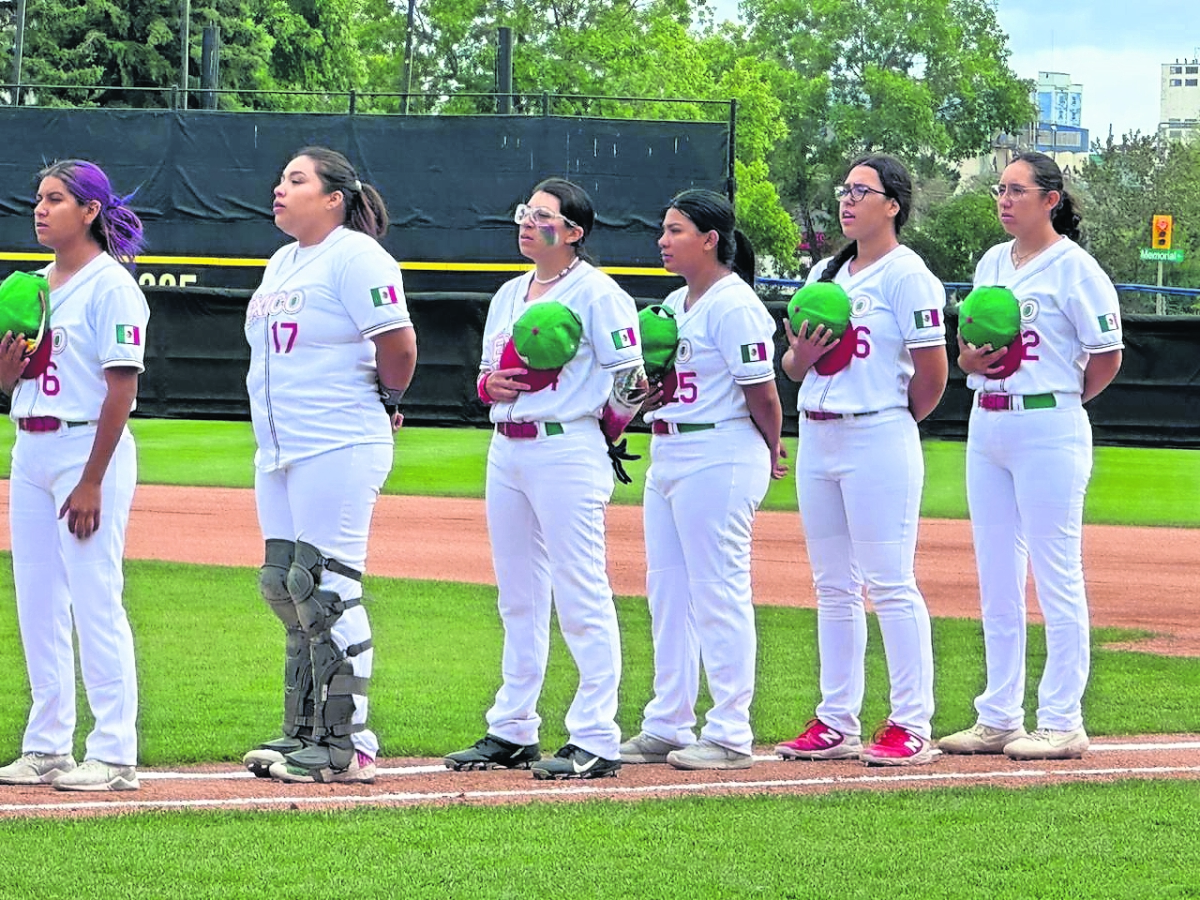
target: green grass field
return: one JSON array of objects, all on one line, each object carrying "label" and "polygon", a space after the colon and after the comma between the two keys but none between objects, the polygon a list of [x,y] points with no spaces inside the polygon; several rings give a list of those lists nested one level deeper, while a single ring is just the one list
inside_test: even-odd
[{"label": "green grass field", "polygon": [[[720,797],[631,804],[605,801],[492,808],[366,809],[349,812],[155,812],[98,821],[0,820],[0,898],[280,898],[317,893],[348,897],[580,898],[769,897],[957,898],[1200,897],[1197,782],[1123,782],[1018,790],[987,788],[847,793],[818,797]],[[259,598],[253,569],[128,562],[126,599],[137,642],[144,765],[232,760],[278,727],[281,639],[276,621]],[[501,633],[491,588],[469,585],[368,578],[367,588],[378,648],[371,717],[388,755],[439,755],[478,738],[498,676]],[[1104,649],[1130,633],[1097,629],[1085,717],[1094,736],[1200,730],[1200,661]],[[1101,448],[1088,510],[1089,521],[1195,525],[1200,453]],[[810,610],[761,608],[758,688],[753,713],[757,740],[765,745],[793,735],[817,702],[815,616]],[[250,431],[245,424],[136,420],[142,482],[249,486],[252,480]],[[402,432],[390,491],[465,496],[480,494],[488,433],[479,430],[409,429]],[[934,733],[943,734],[973,721],[971,702],[983,679],[979,623],[941,619],[934,622],[938,709]],[[644,597],[618,599],[625,663],[619,719],[624,732],[635,731],[652,682],[649,622]],[[0,667],[9,672],[7,713],[0,719],[0,756],[17,754],[29,700],[14,609],[0,604]],[[951,517],[964,514],[961,444],[928,442],[925,514]],[[561,722],[575,685],[574,667],[556,635],[543,702],[543,747],[551,749],[564,739]],[[886,675],[873,620],[864,722],[878,722],[886,708]],[[1031,630],[1030,698],[1044,652],[1040,629]],[[794,483],[777,484],[769,505],[794,510]],[[0,594],[12,597],[10,566],[0,566]],[[82,701],[77,753],[90,724]],[[821,774],[800,764],[796,777]]]},{"label": "green grass field", "polygon": [[[1200,527],[1200,453],[1186,450],[1100,447],[1095,450],[1095,466],[1087,504],[1087,520],[1092,523]],[[140,483],[243,487],[252,487],[254,442],[249,423],[135,419],[131,425],[139,446]],[[395,467],[385,487],[385,493],[458,497],[482,497],[484,485],[484,463],[491,432],[482,429],[406,428],[398,435]],[[964,444],[930,439],[924,443],[927,470],[922,515],[935,518],[966,518]],[[614,503],[639,504],[648,460],[649,435],[635,434],[629,436],[630,450],[643,458],[627,465],[635,483],[617,486]],[[773,483],[762,508],[770,510],[796,510],[795,481],[790,477]],[[0,429],[0,478],[7,478],[13,431]],[[794,458],[796,439],[784,441]]]}]

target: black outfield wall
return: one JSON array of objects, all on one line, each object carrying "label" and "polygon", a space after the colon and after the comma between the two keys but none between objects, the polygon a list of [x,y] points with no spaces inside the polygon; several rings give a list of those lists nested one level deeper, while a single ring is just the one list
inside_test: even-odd
[{"label": "black outfield wall", "polygon": [[[147,366],[139,397],[139,415],[180,418],[246,418],[249,413],[244,384],[249,355],[242,331],[248,291],[190,289],[177,290],[148,290],[152,314],[148,331]],[[1124,321],[1126,348],[1123,368],[1114,385],[1088,406],[1098,443],[1200,448],[1200,317],[1127,316]],[[407,296],[418,335],[420,359],[416,376],[404,404],[409,424],[442,425],[485,424],[487,413],[474,394],[488,294],[420,293]],[[964,438],[971,399],[964,377],[952,363],[950,385],[940,406],[921,428],[929,436]],[[780,374],[779,386],[785,412],[785,431],[796,434],[796,386]],[[780,323],[786,310],[783,302],[766,304]],[[948,348],[955,348],[955,317],[949,316]],[[782,324],[777,334],[776,360],[784,351]]]}]

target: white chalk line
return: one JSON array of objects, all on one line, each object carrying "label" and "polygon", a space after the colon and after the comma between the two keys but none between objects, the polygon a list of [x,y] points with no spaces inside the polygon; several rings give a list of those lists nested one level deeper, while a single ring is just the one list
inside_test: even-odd
[{"label": "white chalk line", "polygon": [[655,794],[744,792],[803,787],[841,787],[968,782],[977,783],[1038,779],[1061,781],[1095,778],[1183,775],[1200,775],[1200,765],[1192,766],[1117,767],[1068,770],[1027,768],[1018,770],[981,772],[918,772],[698,783],[673,783],[633,786],[581,784],[523,789],[422,792],[400,792],[361,795],[307,795],[165,800],[119,800],[29,804],[0,804],[0,813],[30,813],[52,811],[121,811],[249,807],[377,805],[400,803],[427,805],[452,801],[518,800],[590,797],[617,797]]},{"label": "white chalk line", "polygon": [[[254,779],[254,775],[245,769],[207,772],[139,771],[139,778],[144,781],[162,781],[179,780],[192,781]],[[1091,744],[1088,753],[1107,752],[1147,752],[1193,750],[1200,750],[1200,741],[1172,742],[1107,743]],[[377,771],[380,776],[408,776],[439,773],[447,771],[443,764],[432,764],[389,768],[379,767]],[[778,755],[754,755],[754,760],[758,762],[781,762]]]},{"label": "white chalk line", "polygon": [[[1151,766],[1074,769],[1044,769],[1032,768],[978,772],[904,772],[817,776],[813,778],[705,782],[701,784],[669,784],[625,786],[606,784],[578,784],[532,788],[511,788],[501,791],[407,791],[384,793],[311,796],[241,797],[162,800],[98,800],[58,803],[0,803],[0,814],[57,810],[80,812],[224,808],[270,808],[278,806],[382,805],[394,803],[433,804],[460,800],[516,800],[564,797],[633,797],[641,794],[767,791],[790,787],[857,787],[881,785],[924,785],[961,782],[1016,781],[1038,779],[1058,781],[1135,776],[1200,775],[1200,766]],[[1200,742],[1120,744],[1094,744],[1090,750],[1118,750],[1135,751],[1200,749]],[[139,774],[142,780],[254,778],[249,772],[180,773],[148,772]],[[406,766],[380,769],[378,774],[411,775],[445,772],[444,766]],[[755,756],[756,760],[780,762],[777,756]]]}]

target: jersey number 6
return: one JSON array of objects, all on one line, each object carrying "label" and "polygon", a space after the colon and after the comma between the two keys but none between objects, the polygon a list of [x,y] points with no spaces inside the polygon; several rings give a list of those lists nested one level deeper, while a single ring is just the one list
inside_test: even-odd
[{"label": "jersey number 6", "polygon": [[47,367],[40,377],[42,393],[46,396],[56,396],[61,390],[61,381],[53,374],[53,370],[57,368],[56,364],[52,361],[47,364]]}]

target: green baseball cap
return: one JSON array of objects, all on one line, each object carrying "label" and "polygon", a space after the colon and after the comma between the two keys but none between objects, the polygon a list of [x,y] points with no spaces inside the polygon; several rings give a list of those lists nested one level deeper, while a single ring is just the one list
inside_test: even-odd
[{"label": "green baseball cap", "polygon": [[569,362],[577,353],[582,336],[582,326],[578,315],[563,304],[556,301],[548,301],[531,305],[514,323],[512,339],[518,355],[533,369],[557,369]]},{"label": "green baseball cap", "polygon": [[994,351],[1010,345],[1020,330],[1020,303],[1011,290],[1001,286],[981,286],[973,289],[958,307],[958,334],[969,344],[979,348],[989,343]]},{"label": "green baseball cap", "polygon": [[44,336],[49,332],[50,323],[49,284],[43,276],[31,273],[13,272],[0,285],[0,336],[9,331],[16,335],[24,334],[28,345],[26,355],[32,354]]},{"label": "green baseball cap", "polygon": [[643,359],[649,376],[657,376],[673,365],[678,347],[678,327],[673,310],[661,305],[652,305],[639,311],[639,328],[642,340]]},{"label": "green baseball cap", "polygon": [[819,326],[823,325],[837,337],[841,336],[849,326],[851,305],[850,297],[841,286],[832,282],[817,281],[806,285],[796,292],[788,303],[787,312],[790,323],[794,331],[799,332],[802,323],[807,320],[809,324],[809,335]]}]

